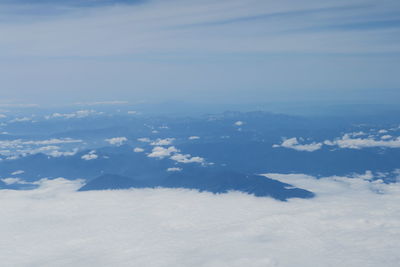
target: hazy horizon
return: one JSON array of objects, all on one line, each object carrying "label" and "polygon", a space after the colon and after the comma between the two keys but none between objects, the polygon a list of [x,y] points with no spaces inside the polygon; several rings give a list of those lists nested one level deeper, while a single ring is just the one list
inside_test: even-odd
[{"label": "hazy horizon", "polygon": [[158,1],[85,1],[81,0],[59,1],[35,1],[31,0],[7,1],[1,0],[0,7],[0,78],[2,102],[45,103],[62,104],[84,102],[118,100],[156,102],[175,101],[215,103],[286,102],[314,102],[395,104],[400,97],[400,52],[399,41],[400,19],[399,15],[400,5],[398,1],[353,0],[349,1],[262,1],[258,0],[240,1]]}]

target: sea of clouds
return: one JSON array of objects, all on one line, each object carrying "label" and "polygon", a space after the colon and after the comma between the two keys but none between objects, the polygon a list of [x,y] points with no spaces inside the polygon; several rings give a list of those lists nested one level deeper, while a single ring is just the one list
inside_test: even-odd
[{"label": "sea of clouds", "polygon": [[386,184],[379,180],[372,181],[371,173],[352,177],[331,177],[319,179],[301,174],[268,174],[267,176],[311,190],[318,195],[313,199],[292,199],[287,202],[278,201],[271,198],[259,198],[236,192],[218,195],[188,190],[158,189],[133,189],[129,190],[76,192],[84,181],[71,181],[60,178],[53,180],[41,180],[37,189],[24,191],[0,190],[0,262],[3,267],[36,266],[144,266],[148,267],[169,266],[247,266],[251,267],[282,266],[398,266],[400,259],[400,188],[398,183]]}]

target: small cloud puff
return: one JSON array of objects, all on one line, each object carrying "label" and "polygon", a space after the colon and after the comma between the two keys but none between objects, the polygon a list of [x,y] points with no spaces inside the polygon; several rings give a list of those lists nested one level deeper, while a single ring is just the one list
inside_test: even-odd
[{"label": "small cloud puff", "polygon": [[191,136],[187,138],[190,140],[197,140],[201,138],[198,136]]},{"label": "small cloud puff", "polygon": [[296,137],[288,139],[287,139],[282,142],[282,144],[278,145],[273,145],[274,148],[281,147],[293,149],[299,151],[303,151],[312,152],[321,149],[321,148],[323,144],[321,143],[314,143],[316,142],[309,144],[300,144],[297,139]]},{"label": "small cloud puff", "polygon": [[91,151],[87,154],[83,155],[81,158],[87,161],[97,159],[98,157],[98,155],[94,154],[97,152],[93,150],[94,151]]},{"label": "small cloud puff", "polygon": [[180,163],[204,163],[204,158],[200,157],[197,156],[193,157],[189,154],[176,154],[172,156],[171,155],[171,159]]},{"label": "small cloud puff", "polygon": [[233,124],[236,126],[241,126],[245,123],[242,121],[237,121]]},{"label": "small cloud puff", "polygon": [[132,150],[137,153],[144,152],[144,149],[139,147],[137,147]]},{"label": "small cloud puff", "polygon": [[124,143],[128,141],[129,140],[125,137],[113,137],[115,138],[105,139],[105,141],[112,145],[120,146],[124,144]]},{"label": "small cloud puff", "polygon": [[156,158],[160,158],[160,159],[171,156],[172,153],[175,153],[180,151],[173,146],[171,146],[167,148],[165,148],[161,146],[157,146],[153,148],[151,153],[147,155],[149,156],[147,157]]},{"label": "small cloud puff", "polygon": [[182,168],[176,167],[170,167],[172,168],[168,168],[167,171],[168,172],[178,172],[182,171]]},{"label": "small cloud puff", "polygon": [[164,146],[171,145],[175,139],[176,138],[167,138],[163,139],[158,139],[155,141],[151,142],[151,145],[156,146]]}]

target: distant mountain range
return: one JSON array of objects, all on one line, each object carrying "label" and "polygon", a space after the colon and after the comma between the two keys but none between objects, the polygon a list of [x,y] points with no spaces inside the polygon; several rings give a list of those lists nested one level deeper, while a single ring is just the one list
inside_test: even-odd
[{"label": "distant mountain range", "polygon": [[284,201],[290,198],[310,198],[315,195],[311,192],[303,189],[295,188],[288,184],[273,180],[263,176],[255,175],[246,175],[234,172],[214,172],[207,170],[194,171],[193,169],[189,172],[179,172],[171,174],[167,176],[159,182],[145,181],[117,175],[108,174],[95,178],[91,180],[78,191],[120,189],[139,188],[154,188],[158,187],[167,188],[182,188],[217,193],[226,193],[230,191],[238,191],[254,195],[258,197],[272,197]]},{"label": "distant mountain range", "polygon": [[[304,117],[262,112],[228,112],[192,117],[155,116],[100,112],[90,112],[88,116],[67,119],[59,115],[54,118],[45,117],[45,115],[31,116],[35,120],[22,120],[18,122],[8,122],[8,118],[1,118],[0,146],[0,188],[27,189],[35,185],[28,185],[43,178],[85,179],[88,183],[80,190],[91,190],[164,187],[169,188],[185,188],[216,193],[223,193],[234,190],[260,196],[269,196],[283,200],[292,197],[312,197],[313,193],[257,175],[261,173],[303,173],[315,176],[347,175],[353,173],[365,173],[368,169],[373,172],[387,174],[399,168],[400,149],[387,147],[365,147],[361,149],[343,148],[325,145],[312,152],[273,145],[281,144],[284,139],[296,137],[302,143],[320,142],[339,139],[346,133],[361,133],[368,143],[374,138],[379,141],[394,140],[400,135],[400,119],[393,114],[371,119],[357,116],[337,117]],[[204,159],[204,163],[174,160],[169,156],[149,157],[155,146],[161,146],[164,150],[170,146],[182,156],[187,155]],[[78,143],[32,145],[44,140],[75,139]],[[54,156],[45,153],[50,149],[69,151],[76,151],[67,156]],[[123,137],[126,142],[117,145],[105,141],[115,137]],[[1,180],[8,178],[18,178],[28,183],[5,183]],[[167,145],[157,145],[155,141],[164,139],[173,140]],[[21,155],[10,158],[8,154],[22,149]],[[179,170],[174,172],[167,171],[171,169]]]}]

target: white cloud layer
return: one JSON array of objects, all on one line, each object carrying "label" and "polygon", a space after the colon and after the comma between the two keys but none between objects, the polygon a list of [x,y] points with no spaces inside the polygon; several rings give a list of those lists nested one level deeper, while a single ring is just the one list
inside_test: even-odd
[{"label": "white cloud layer", "polygon": [[110,191],[74,192],[81,186],[81,182],[58,179],[52,181],[42,180],[38,189],[27,191],[0,190],[0,261],[3,266],[23,267],[28,266],[54,267],[73,266],[79,267],[94,266],[144,266],[148,267],[179,266],[233,267],[238,266],[264,267],[319,266],[374,267],[378,266],[397,267],[399,261],[400,239],[400,185],[396,184],[371,183],[362,178],[349,179],[340,177],[325,178],[320,180],[304,175],[288,175],[270,174],[269,176],[300,185],[317,193],[317,197],[313,199],[293,199],[287,202],[281,202],[268,198],[259,198],[239,193],[216,195],[186,190],[157,189]]}]

